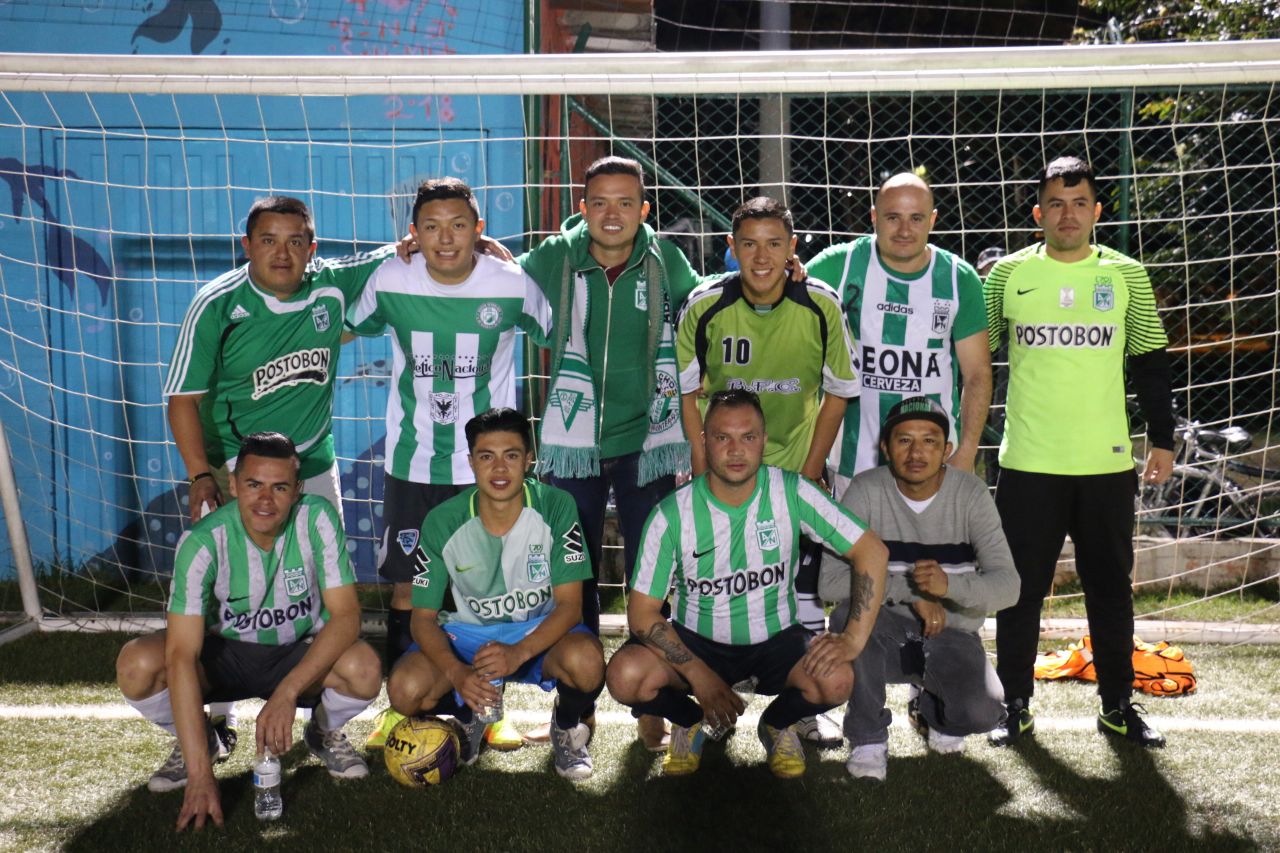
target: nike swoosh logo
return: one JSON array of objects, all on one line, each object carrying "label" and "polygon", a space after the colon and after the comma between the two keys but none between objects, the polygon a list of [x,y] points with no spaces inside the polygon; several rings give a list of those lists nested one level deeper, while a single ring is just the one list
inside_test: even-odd
[{"label": "nike swoosh logo", "polygon": [[470,565],[466,566],[456,566],[456,573],[464,573],[473,569],[477,566],[474,565]]},{"label": "nike swoosh logo", "polygon": [[705,550],[701,552],[695,551],[693,552],[693,556],[696,560],[711,553],[716,549],[713,545],[712,547]]},{"label": "nike swoosh logo", "polygon": [[229,604],[234,603],[248,599],[250,597],[247,595],[238,597],[226,599],[226,603]]},{"label": "nike swoosh logo", "polygon": [[1020,296],[1033,292],[1039,288],[1030,288],[1028,289],[1017,289],[1016,294]]}]

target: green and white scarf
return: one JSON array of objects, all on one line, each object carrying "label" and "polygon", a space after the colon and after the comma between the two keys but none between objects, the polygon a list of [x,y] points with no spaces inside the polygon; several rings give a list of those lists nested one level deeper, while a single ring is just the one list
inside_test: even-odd
[{"label": "green and white scarf", "polygon": [[[562,317],[568,314],[567,332],[560,335],[553,355],[551,384],[541,426],[538,473],[576,479],[600,475],[599,408],[590,366],[586,332],[590,307],[586,282],[577,280],[566,259],[557,313]],[[660,477],[690,469],[690,448],[683,434],[672,309],[662,284],[661,267],[652,252],[644,260],[649,312],[647,363],[649,367],[647,386],[653,390],[649,410],[649,428],[639,459],[638,483],[642,486]]]}]

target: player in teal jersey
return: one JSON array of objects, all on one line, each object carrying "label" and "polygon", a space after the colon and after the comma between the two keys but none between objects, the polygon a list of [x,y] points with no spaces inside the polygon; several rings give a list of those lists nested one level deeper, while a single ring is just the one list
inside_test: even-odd
[{"label": "player in teal jersey", "polygon": [[[883,598],[888,551],[858,518],[798,474],[762,464],[767,435],[759,398],[747,390],[716,391],[709,400],[703,439],[707,471],[662,500],[645,526],[641,559],[628,600],[628,622],[634,637],[609,661],[608,686],[615,699],[639,712],[664,716],[675,724],[663,771],[672,776],[697,770],[707,729],[732,726],[745,707],[730,685],[751,677],[757,678],[756,692],[778,696],[763,712],[758,730],[774,775],[791,779],[804,773],[804,752],[793,726],[800,718],[832,709],[847,698],[853,683],[850,664],[864,648]],[[850,619],[843,633],[816,636],[797,621],[794,581],[802,534],[818,540],[852,563]],[[672,595],[672,623],[662,617],[661,603]]]},{"label": "player in teal jersey", "polygon": [[315,259],[315,229],[310,211],[300,199],[273,195],[256,201],[249,211],[245,236],[240,239],[249,263],[218,278],[198,291],[182,323],[164,390],[171,427],[189,478],[189,511],[192,522],[224,502],[229,467],[234,467],[236,450],[245,435],[262,430],[282,431],[296,441],[302,461],[301,473],[305,491],[329,497],[341,513],[337,470],[331,429],[333,394],[344,316],[376,268],[392,254],[392,247],[335,261]]},{"label": "player in teal jersey", "polygon": [[[533,459],[531,427],[527,418],[512,409],[494,409],[468,420],[466,433],[476,484],[435,508],[425,519],[415,552],[412,629],[416,643],[395,666],[387,686],[392,705],[401,715],[452,713],[463,727],[466,764],[478,757],[485,725],[474,712],[500,701],[494,680],[535,684],[558,693],[550,727],[557,773],[574,781],[589,777],[593,768],[587,746],[591,731],[582,718],[603,687],[604,660],[600,642],[581,621],[583,581],[592,575],[572,497],[557,488],[525,478]],[[441,613],[447,587],[458,610]]]},{"label": "player in teal jersey", "polygon": [[952,433],[960,437],[947,465],[972,472],[992,390],[986,319],[979,277],[962,258],[927,242],[938,217],[931,187],[914,173],[899,173],[885,180],[877,190],[871,212],[874,235],[825,249],[806,266],[811,275],[832,285],[838,293],[857,347],[861,395],[849,403],[838,454],[836,493],[840,495],[852,475],[880,465],[878,439],[885,414],[902,399],[925,394],[940,403],[952,421]]},{"label": "player in teal jersey", "polygon": [[1097,724],[1100,731],[1148,746],[1163,746],[1165,738],[1145,723],[1131,697],[1133,616],[1131,582],[1136,479],[1125,400],[1126,367],[1146,423],[1149,449],[1142,478],[1153,485],[1167,481],[1173,465],[1173,422],[1167,341],[1148,276],[1140,263],[1090,240],[1102,208],[1091,167],[1075,156],[1051,161],[1041,175],[1034,215],[1046,240],[1001,259],[993,268],[984,285],[992,351],[1007,331],[1010,367],[1006,425],[999,457],[1001,471],[995,499],[1022,584],[1018,604],[997,613],[997,667],[1009,712],[1006,724],[992,731],[991,743],[1002,746],[1034,730],[1030,704],[1041,611],[1066,534],[1071,534],[1087,611],[1102,709]]},{"label": "player in teal jersey", "polygon": [[379,268],[347,319],[353,332],[363,335],[379,335],[390,328],[393,348],[392,389],[387,407],[383,532],[379,572],[394,584],[388,619],[386,663],[396,661],[412,641],[409,629],[414,555],[422,522],[429,511],[474,481],[462,428],[477,412],[514,405],[516,329],[522,329],[540,345],[546,345],[550,324],[550,306],[536,285],[517,265],[475,252],[484,225],[472,189],[456,178],[429,180],[420,186],[413,206],[411,232],[421,250],[408,265],[390,259]]},{"label": "player in teal jersey", "polygon": [[267,700],[256,720],[256,746],[281,756],[290,748],[296,708],[318,706],[303,734],[306,744],[338,779],[367,776],[367,767],[340,729],[372,702],[381,687],[381,669],[375,651],[358,639],[361,617],[343,531],[336,509],[324,497],[300,495],[299,459],[293,442],[281,433],[265,432],[249,435],[237,449],[238,463],[231,482],[233,501],[198,521],[179,542],[165,630],[128,642],[117,659],[117,680],[126,700],[145,717],[178,736],[178,745],[147,786],[155,792],[187,787],[176,827],[202,827],[208,818],[221,827],[222,807],[211,763],[225,759],[235,741],[226,742],[202,713],[202,703],[258,697]]}]

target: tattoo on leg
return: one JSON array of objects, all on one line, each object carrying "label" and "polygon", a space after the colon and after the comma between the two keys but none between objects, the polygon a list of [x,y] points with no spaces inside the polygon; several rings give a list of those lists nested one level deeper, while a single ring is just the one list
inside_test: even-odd
[{"label": "tattoo on leg", "polygon": [[651,628],[641,639],[662,652],[669,663],[675,665],[680,665],[692,661],[692,654],[688,651],[674,634],[666,622],[657,622]]},{"label": "tattoo on leg", "polygon": [[871,606],[874,587],[872,579],[855,568],[851,572],[851,594],[849,606],[849,621],[855,621],[859,620],[863,612]]}]

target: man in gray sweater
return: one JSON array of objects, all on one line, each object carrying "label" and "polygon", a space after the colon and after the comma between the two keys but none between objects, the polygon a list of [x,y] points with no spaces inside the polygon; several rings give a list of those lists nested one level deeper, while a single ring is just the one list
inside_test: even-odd
[{"label": "man in gray sweater", "polygon": [[[854,662],[855,681],[843,727],[853,749],[846,765],[852,777],[883,781],[886,777],[888,730],[892,715],[885,705],[885,684],[906,682],[912,685],[907,715],[935,753],[960,753],[966,735],[989,731],[1004,717],[1002,688],[977,633],[988,613],[1010,606],[1018,599],[1019,581],[994,503],[981,479],[943,464],[952,452],[947,414],[934,400],[913,396],[892,407],[883,425],[880,446],[889,464],[857,474],[843,497],[842,504],[867,521],[889,547],[889,574],[884,602],[865,650]],[[848,591],[847,565],[827,557],[822,567],[819,592],[825,600],[839,601]],[[847,604],[841,603],[832,615],[831,630],[842,630]]]}]

